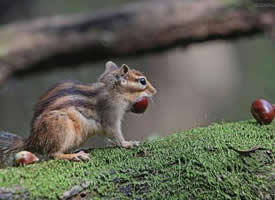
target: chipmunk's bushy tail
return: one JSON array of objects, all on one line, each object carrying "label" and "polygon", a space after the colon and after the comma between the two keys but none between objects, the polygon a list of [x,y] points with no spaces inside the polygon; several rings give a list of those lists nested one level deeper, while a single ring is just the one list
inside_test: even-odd
[{"label": "chipmunk's bushy tail", "polygon": [[14,154],[20,151],[24,150],[24,139],[21,137],[14,134],[2,131],[0,133],[0,165],[9,161]]}]

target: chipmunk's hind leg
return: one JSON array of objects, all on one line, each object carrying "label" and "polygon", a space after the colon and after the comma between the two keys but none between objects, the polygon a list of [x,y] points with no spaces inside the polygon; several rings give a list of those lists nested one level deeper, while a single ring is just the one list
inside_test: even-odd
[{"label": "chipmunk's hind leg", "polygon": [[[34,141],[34,144],[29,146],[38,145],[36,149],[42,149],[45,151],[41,153],[47,154],[51,157],[55,159],[59,159],[76,161],[89,160],[89,154],[82,151],[77,153],[71,153],[73,154],[67,153],[80,145],[82,141],[81,131],[78,127],[82,127],[78,124],[78,120],[76,118],[72,118],[72,114],[68,112],[60,111],[51,111],[41,116],[40,120],[35,124],[34,131],[32,137],[33,139],[29,141]],[[38,144],[37,141],[41,141]]]},{"label": "chipmunk's hind leg", "polygon": [[79,151],[81,152],[71,154],[57,153],[53,154],[52,157],[56,159],[66,160],[77,161],[86,161],[90,159],[89,154],[84,152],[85,151]]}]

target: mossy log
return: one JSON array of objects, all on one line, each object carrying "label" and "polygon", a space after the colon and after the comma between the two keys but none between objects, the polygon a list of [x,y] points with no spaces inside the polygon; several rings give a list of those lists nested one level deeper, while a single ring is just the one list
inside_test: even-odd
[{"label": "mossy log", "polygon": [[112,9],[91,13],[81,14],[70,16],[59,16],[49,17],[23,22],[11,24],[1,27],[0,32],[0,84],[15,72],[22,71],[46,69],[50,67],[63,66],[70,66],[89,61],[93,61],[106,58],[129,55],[167,48],[178,45],[184,46],[193,43],[217,39],[229,39],[243,37],[260,33],[273,32],[275,25],[275,11],[266,7],[259,7],[251,1],[235,0],[228,0],[224,1],[218,0],[152,0],[150,1],[142,1]]},{"label": "mossy log", "polygon": [[154,138],[145,142],[140,146],[134,149],[108,148],[90,150],[92,161],[79,163],[75,162],[50,160],[31,165],[16,168],[12,167],[0,170],[0,199],[111,199],[241,199],[274,199],[275,186],[274,141],[275,124],[260,126],[254,120],[234,123],[215,124],[202,128],[196,128],[167,136]]}]

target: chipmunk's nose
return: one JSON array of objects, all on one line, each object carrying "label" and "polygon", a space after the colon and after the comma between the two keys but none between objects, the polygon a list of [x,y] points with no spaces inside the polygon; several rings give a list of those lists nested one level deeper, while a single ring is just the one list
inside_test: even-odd
[{"label": "chipmunk's nose", "polygon": [[149,92],[151,96],[154,96],[157,92],[156,88],[154,88],[150,83],[147,87],[147,91]]}]

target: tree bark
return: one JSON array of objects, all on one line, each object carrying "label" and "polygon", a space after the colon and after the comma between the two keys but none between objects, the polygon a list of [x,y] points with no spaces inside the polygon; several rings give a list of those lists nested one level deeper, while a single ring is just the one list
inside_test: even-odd
[{"label": "tree bark", "polygon": [[159,50],[177,45],[187,45],[193,43],[216,39],[230,39],[252,35],[270,30],[274,27],[275,19],[275,14],[274,10],[261,8],[261,9],[251,8],[251,5],[243,5],[233,6],[226,1],[214,0],[151,0],[123,6],[116,9],[105,10],[97,13],[87,14],[82,14],[71,16],[61,16],[49,17],[36,20],[8,25],[0,29],[0,85],[13,73],[19,71],[44,69],[48,67],[65,66],[112,57],[130,55],[155,50]]}]

